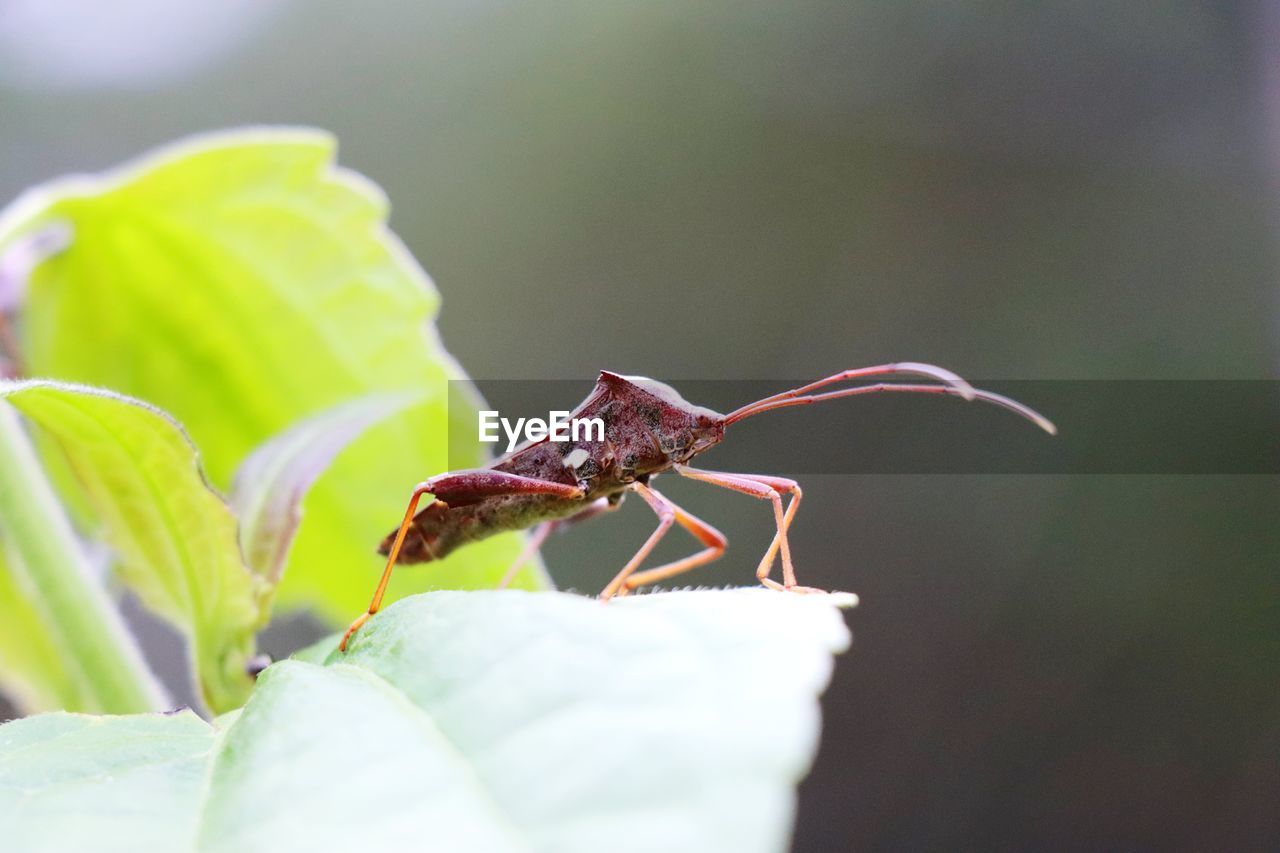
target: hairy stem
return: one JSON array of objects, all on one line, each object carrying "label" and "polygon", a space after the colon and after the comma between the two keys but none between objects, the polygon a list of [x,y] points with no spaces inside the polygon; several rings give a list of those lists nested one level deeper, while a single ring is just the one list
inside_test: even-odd
[{"label": "hairy stem", "polygon": [[38,594],[35,602],[67,658],[68,669],[80,683],[89,707],[70,710],[129,713],[164,709],[168,703],[164,691],[148,669],[129,631],[93,570],[51,486],[13,407],[0,401],[0,527],[9,545],[20,558],[14,570],[27,572],[28,587]]}]

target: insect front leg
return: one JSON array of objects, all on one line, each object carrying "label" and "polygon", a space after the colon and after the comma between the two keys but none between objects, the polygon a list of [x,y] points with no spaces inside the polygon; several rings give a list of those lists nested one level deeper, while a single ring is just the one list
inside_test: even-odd
[{"label": "insect front leg", "polygon": [[[659,517],[659,525],[633,557],[601,593],[600,598],[605,601],[617,594],[624,595],[634,589],[690,570],[715,560],[724,553],[728,541],[719,531],[681,508],[649,486],[636,481],[631,488],[639,494]],[[691,556],[642,572],[636,573],[638,567],[668,531],[673,523],[677,523],[689,532],[705,546],[703,550]]]},{"label": "insect front leg", "polygon": [[[776,533],[757,569],[757,578],[767,587],[785,591],[819,593],[826,591],[797,585],[789,547],[788,532],[802,497],[802,491],[798,483],[786,478],[765,475],[737,474],[701,470],[682,465],[674,465],[675,470],[683,476],[770,501],[773,505]],[[769,577],[773,562],[780,550],[783,566],[783,580],[781,584]],[[782,495],[791,495],[784,510]]]}]

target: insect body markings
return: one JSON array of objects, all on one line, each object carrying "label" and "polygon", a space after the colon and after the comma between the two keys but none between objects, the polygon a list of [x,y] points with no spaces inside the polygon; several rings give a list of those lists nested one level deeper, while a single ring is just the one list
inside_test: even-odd
[{"label": "insect body markings", "polygon": [[[787,535],[803,494],[796,481],[774,476],[706,471],[687,464],[696,456],[721,442],[728,426],[766,411],[873,393],[932,393],[991,403],[1021,415],[1053,435],[1057,428],[1037,412],[1007,397],[974,388],[954,373],[931,365],[905,362],[844,371],[748,404],[725,415],[687,402],[669,385],[650,379],[602,371],[591,394],[572,412],[553,412],[550,421],[590,424],[584,432],[546,430],[483,468],[451,472],[423,481],[413,491],[401,525],[385,538],[378,550],[389,558],[368,610],[349,626],[340,645],[344,651],[352,635],[379,609],[395,564],[434,561],[469,543],[503,532],[534,528],[528,544],[499,586],[505,586],[552,531],[616,508],[628,492],[636,492],[659,518],[658,527],[600,594],[607,599],[701,566],[721,556],[727,543],[723,535],[652,488],[650,478],[667,470],[771,503],[776,534],[756,570],[761,584],[781,591],[822,592],[797,584]],[[694,555],[643,571],[638,568],[660,539],[676,524],[690,532],[704,547]],[[927,378],[930,384],[881,381],[830,390],[824,388],[877,376]],[[769,575],[779,556],[783,569],[780,583]],[[427,494],[433,499],[419,512],[418,505]]]}]

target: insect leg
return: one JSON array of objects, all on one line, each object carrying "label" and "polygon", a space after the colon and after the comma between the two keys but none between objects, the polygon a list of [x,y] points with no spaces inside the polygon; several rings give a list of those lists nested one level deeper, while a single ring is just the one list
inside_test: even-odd
[{"label": "insect leg", "polygon": [[349,626],[340,643],[339,649],[344,652],[351,636],[371,618],[379,609],[393,570],[401,551],[406,535],[414,520],[417,505],[424,494],[431,494],[441,503],[454,506],[464,506],[476,503],[489,497],[517,494],[546,494],[570,499],[579,498],[584,493],[577,486],[511,474],[490,469],[474,469],[441,475],[419,484],[415,487],[403,520],[387,550],[388,560],[368,610]]},{"label": "insect leg", "polygon": [[[625,594],[639,586],[692,569],[718,558],[724,551],[727,543],[724,536],[709,525],[682,509],[652,488],[638,482],[631,486],[659,516],[659,525],[633,557],[602,592],[599,597],[604,601],[618,594]],[[702,542],[707,547],[692,556],[638,574],[634,572],[674,523],[678,523]]]},{"label": "insect leg", "polygon": [[610,503],[609,498],[599,498],[580,512],[567,518],[542,522],[533,531],[521,552],[507,570],[496,589],[505,589],[513,580],[518,571],[538,550],[550,534],[569,526],[617,509],[619,503]]},{"label": "insect leg", "polygon": [[[765,475],[737,474],[707,471],[676,464],[675,470],[683,476],[743,493],[772,502],[777,531],[757,570],[757,577],[763,585],[775,589],[800,592],[823,592],[814,588],[798,586],[796,580],[789,547],[788,532],[803,495],[798,483],[790,479]],[[783,570],[783,583],[772,580],[769,575],[774,559],[780,550],[782,556]],[[789,494],[790,498],[784,511],[782,499],[783,494]]]},{"label": "insect leg", "polygon": [[677,522],[703,543],[704,549],[690,556],[644,571],[633,574],[624,581],[622,595],[641,586],[657,582],[706,564],[722,556],[727,545],[727,541],[723,534],[700,519],[671,503]]},{"label": "insect leg", "polygon": [[529,477],[491,469],[471,469],[441,475],[430,480],[432,494],[452,507],[461,507],[477,503],[491,497],[520,494],[531,495],[549,495],[570,499],[583,497],[583,490],[575,485]]},{"label": "insect leg", "polygon": [[339,645],[339,650],[345,652],[351,636],[371,618],[379,609],[407,532],[413,522],[417,506],[422,496],[431,491],[431,482],[427,481],[419,484],[415,487],[395,539],[389,551],[389,557],[368,609],[365,613],[360,615],[346,630]]},{"label": "insect leg", "polygon": [[497,585],[495,589],[504,589],[508,587],[520,569],[538,550],[553,530],[558,522],[552,521],[544,521],[537,525],[527,540],[524,547],[508,568],[504,575]]},{"label": "insect leg", "polygon": [[[789,547],[788,537],[791,524],[797,512],[803,493],[798,483],[791,479],[764,475],[739,475],[747,479],[763,483],[774,489],[777,494],[786,493],[790,495],[781,526],[777,531],[758,568],[757,573],[758,578],[767,578],[779,549],[785,544]],[[784,577],[784,588],[794,588],[796,584],[793,567],[788,561],[784,561],[783,569]]]},{"label": "insect leg", "polygon": [[665,535],[675,520],[675,514],[669,502],[659,496],[650,488],[637,482],[632,484],[632,490],[637,491],[659,517],[659,525],[637,552],[600,594],[600,600],[607,600],[617,594],[627,579],[639,566],[657,544]]}]

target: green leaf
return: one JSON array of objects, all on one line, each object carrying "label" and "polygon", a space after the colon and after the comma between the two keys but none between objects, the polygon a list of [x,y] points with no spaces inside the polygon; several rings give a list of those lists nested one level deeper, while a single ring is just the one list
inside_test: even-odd
[{"label": "green leaf", "polygon": [[93,851],[97,853],[192,850],[211,753],[216,741],[216,731],[189,710],[175,714],[101,717],[55,712],[0,725],[0,826],[4,827],[4,848],[16,851]]},{"label": "green leaf", "polygon": [[[284,604],[310,604],[335,620],[345,621],[365,606],[380,568],[374,547],[399,519],[415,483],[447,468],[448,419],[475,419],[473,410],[449,412],[446,381],[464,376],[438,343],[431,325],[439,301],[430,280],[385,225],[388,201],[371,182],[333,165],[334,139],[315,130],[258,129],[193,138],[101,176],[67,179],[30,192],[0,216],[0,251],[53,222],[71,225],[71,247],[38,265],[31,276],[22,332],[27,363],[34,374],[113,388],[156,404],[177,417],[196,439],[214,483],[223,486],[253,448],[302,419],[371,392],[422,393],[426,401],[370,429],[338,457],[309,493],[280,594]],[[519,551],[519,536],[505,535],[465,549],[429,569],[398,573],[394,590],[491,586]],[[453,458],[473,465],[484,462],[478,446],[453,449]],[[544,583],[538,565],[524,569],[517,584],[536,588]]]},{"label": "green leaf", "polygon": [[[26,851],[101,848],[103,839],[155,839],[157,848],[209,851],[308,849],[544,851],[785,851],[794,814],[794,786],[810,765],[820,724],[816,698],[829,679],[832,653],[845,649],[849,637],[832,598],[735,589],[641,595],[608,603],[557,593],[491,592],[430,594],[397,603],[366,625],[347,656],[332,654],[325,666],[291,659],[268,668],[244,710],[205,729],[186,717],[113,718],[91,727],[80,718],[40,717],[0,727],[0,818],[8,842]],[[207,771],[203,793],[190,780]]]},{"label": "green leaf", "polygon": [[240,705],[253,685],[244,667],[253,650],[254,631],[260,626],[257,583],[242,563],[236,536],[236,520],[225,502],[204,481],[195,450],[177,423],[153,407],[107,391],[48,382],[23,382],[0,385],[0,394],[50,438],[66,462],[119,560],[119,576],[147,606],[168,620],[188,637],[193,665],[204,700],[215,712]]},{"label": "green leaf", "polygon": [[[403,394],[380,394],[341,405],[301,423],[267,442],[247,458],[237,471],[230,499],[239,521],[239,539],[248,567],[266,582],[265,589],[273,592],[283,573],[290,547],[302,517],[302,502],[309,489],[341,450],[371,426],[401,411],[421,395]],[[264,602],[261,609],[265,612],[270,603]]]}]

